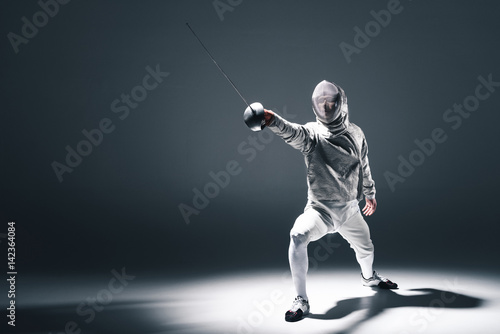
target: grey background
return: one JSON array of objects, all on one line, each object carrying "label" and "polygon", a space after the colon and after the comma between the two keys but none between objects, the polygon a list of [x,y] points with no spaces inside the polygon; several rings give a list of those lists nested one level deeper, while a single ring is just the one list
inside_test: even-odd
[{"label": "grey background", "polygon": [[[350,120],[363,128],[370,147],[371,168],[377,185],[379,208],[368,220],[376,249],[376,263],[417,267],[449,266],[496,269],[498,224],[498,138],[500,91],[494,93],[455,131],[442,118],[444,111],[473,93],[480,75],[500,82],[498,41],[500,4],[494,1],[401,1],[402,11],[348,63],[339,48],[341,42],[353,44],[354,28],[373,20],[369,11],[387,9],[387,1],[244,1],[220,19],[210,1],[73,1],[64,6],[16,55],[7,38],[8,32],[20,33],[23,15],[29,18],[40,9],[36,2],[5,1],[0,12],[1,50],[0,80],[2,85],[1,154],[2,163],[0,233],[6,233],[8,220],[17,221],[17,270],[27,276],[41,274],[62,279],[70,275],[101,273],[124,266],[137,275],[192,275],[252,268],[287,268],[288,231],[306,203],[305,170],[302,155],[275,137],[250,163],[236,148],[254,135],[241,120],[244,106],[184,24],[188,21],[249,101],[258,101],[281,114],[285,111],[298,124],[314,120],[309,98],[315,85],[324,78],[342,85],[349,99]],[[427,138],[437,126],[445,130],[449,138],[392,193],[384,177],[385,171],[397,172],[399,154],[407,158],[416,147],[413,140]],[[51,166],[52,161],[64,162],[66,144],[74,148],[83,137],[81,130],[95,129],[102,118],[110,118],[116,127],[60,184]],[[222,171],[230,160],[237,160],[243,169],[187,226],[177,206],[192,203],[194,187],[200,189],[210,180],[209,171]],[[111,102],[141,83],[147,68],[158,65],[170,75],[123,121],[109,109]],[[342,245],[322,267],[357,266],[351,249],[338,237]]]}]

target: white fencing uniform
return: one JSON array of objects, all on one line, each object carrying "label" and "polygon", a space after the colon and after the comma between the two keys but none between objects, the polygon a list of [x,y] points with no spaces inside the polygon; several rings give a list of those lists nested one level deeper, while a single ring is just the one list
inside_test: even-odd
[{"label": "white fencing uniform", "polygon": [[[291,238],[289,252],[290,265],[297,294],[307,299],[305,280],[308,267],[307,244],[319,239],[328,233],[339,233],[349,242],[355,253],[364,277],[368,278],[372,276],[373,247],[368,226],[361,215],[358,203],[364,196],[370,199],[375,198],[375,184],[372,178],[367,155],[368,149],[364,134],[358,126],[349,122],[347,100],[342,88],[332,83],[324,81],[317,86],[313,95],[313,109],[317,117],[317,121],[302,125],[289,122],[275,114],[268,128],[281,137],[289,144],[303,153],[307,167],[308,201],[303,214],[298,217],[290,233]],[[335,107],[329,120],[334,119],[326,125],[323,121],[325,110],[321,104],[321,98],[324,94],[328,96],[333,104],[335,98]]]}]

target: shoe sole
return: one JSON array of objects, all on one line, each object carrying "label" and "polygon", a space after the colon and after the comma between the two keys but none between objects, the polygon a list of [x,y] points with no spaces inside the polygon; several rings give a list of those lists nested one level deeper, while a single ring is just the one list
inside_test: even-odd
[{"label": "shoe sole", "polygon": [[[305,312],[306,313],[300,312],[303,313],[299,316],[295,318],[287,318],[288,313],[290,311],[286,311],[288,312],[285,314],[285,321],[288,322],[296,322],[301,320],[309,314],[309,311]],[[299,312],[293,312],[297,314]]]}]

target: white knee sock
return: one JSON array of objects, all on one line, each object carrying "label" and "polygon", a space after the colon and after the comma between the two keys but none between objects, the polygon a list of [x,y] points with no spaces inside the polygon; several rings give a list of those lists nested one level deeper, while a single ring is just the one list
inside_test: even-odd
[{"label": "white knee sock", "polygon": [[357,260],[361,268],[362,273],[363,277],[367,279],[372,277],[373,273],[373,266],[372,268],[374,258],[374,254],[372,253],[373,254],[367,256],[363,258],[358,258],[357,256]]},{"label": "white knee sock", "polygon": [[306,291],[306,277],[308,269],[307,243],[298,241],[291,238],[289,249],[289,260],[293,282],[296,290],[297,294],[308,300],[308,297]]}]

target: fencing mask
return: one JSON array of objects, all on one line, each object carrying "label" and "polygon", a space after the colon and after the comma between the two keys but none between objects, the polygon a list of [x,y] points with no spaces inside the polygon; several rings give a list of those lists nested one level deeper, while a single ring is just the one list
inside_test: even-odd
[{"label": "fencing mask", "polygon": [[324,123],[327,124],[331,123],[336,120],[339,116],[341,112],[340,94],[337,86],[330,82],[323,80],[316,86],[313,92],[312,96],[312,100],[313,110],[319,120]]}]

